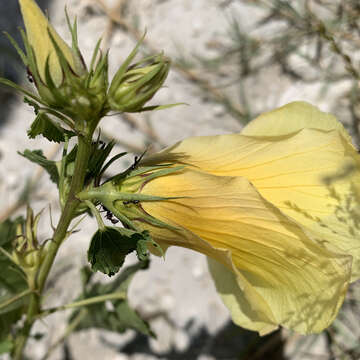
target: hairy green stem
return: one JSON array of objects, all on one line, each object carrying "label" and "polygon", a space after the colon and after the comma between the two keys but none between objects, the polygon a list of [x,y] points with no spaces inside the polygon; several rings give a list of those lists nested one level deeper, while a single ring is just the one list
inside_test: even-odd
[{"label": "hairy green stem", "polygon": [[76,194],[81,191],[84,183],[85,176],[90,154],[91,138],[87,139],[79,136],[78,149],[75,164],[74,173],[67,201],[56,229],[54,233],[52,241],[48,250],[48,253],[40,269],[38,279],[38,289],[41,293],[44,286],[49,272],[54,260],[59,247],[66,236],[68,228],[74,216],[75,211],[80,202],[76,197]]},{"label": "hairy green stem", "polygon": [[89,159],[91,142],[91,134],[87,137],[81,136],[78,137],[78,149],[75,163],[74,172],[67,200],[45,258],[40,268],[36,282],[36,288],[31,295],[26,320],[22,330],[16,339],[13,355],[13,360],[21,360],[24,348],[30,333],[31,328],[36,318],[40,311],[40,305],[41,295],[43,290],[49,273],[54,261],[59,248],[64,239],[66,238],[69,225],[74,217],[76,209],[80,202],[76,197],[76,194],[81,191],[83,186]]}]

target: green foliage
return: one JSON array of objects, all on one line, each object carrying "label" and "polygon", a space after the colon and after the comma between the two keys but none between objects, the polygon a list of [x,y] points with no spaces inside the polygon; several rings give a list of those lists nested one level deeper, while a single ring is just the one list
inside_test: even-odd
[{"label": "green foliage", "polygon": [[[97,141],[92,144],[91,155],[86,175],[86,183],[88,183],[95,178],[103,173],[103,165],[114,145],[112,142],[105,146],[101,143]],[[60,176],[59,172],[60,168],[60,163],[46,158],[43,154],[43,150],[30,150],[26,149],[23,153],[19,152],[20,155],[35,163],[43,168],[49,174],[50,178],[55,184],[59,185],[59,180]],[[77,145],[75,145],[68,154],[64,155],[63,160],[65,164],[65,177],[72,177],[73,173],[73,168],[77,152]],[[35,136],[37,131],[41,128],[41,123],[45,124],[47,130],[45,132],[49,131],[49,136],[52,136],[54,142],[57,135],[62,135],[61,131],[56,134],[57,130],[45,120],[45,122],[41,120],[36,124],[37,120],[35,120],[29,132],[30,133]],[[120,153],[116,158],[124,155],[127,153]],[[113,162],[112,158],[109,162]],[[41,133],[45,136],[44,132]]]},{"label": "green foliage", "polygon": [[[27,284],[24,275],[21,270],[14,265],[12,261],[8,258],[4,252],[0,252],[0,323],[0,349],[6,349],[10,346],[8,337],[12,326],[14,324],[19,320],[23,312],[23,308],[26,304],[26,298],[23,297],[16,301],[12,302],[7,306],[1,307],[1,304],[5,304],[10,299],[27,288]],[[12,251],[12,243],[16,235],[16,225],[24,221],[20,217],[13,221],[7,220],[0,224],[0,247],[8,253]]]},{"label": "green foliage", "polygon": [[56,184],[60,183],[59,182],[59,174],[57,166],[55,161],[49,160],[44,156],[42,150],[34,150],[32,151],[27,149],[22,153],[19,152],[20,155],[37,164],[43,168],[50,175],[50,179]]},{"label": "green foliage", "polygon": [[148,257],[147,244],[152,242],[148,231],[136,232],[128,229],[115,227],[106,227],[103,229],[98,229],[92,237],[88,253],[88,259],[91,265],[93,271],[99,271],[111,276],[117,273],[125,261],[126,255],[136,250],[139,260],[146,260]]},{"label": "green foliage", "polygon": [[[130,307],[127,299],[111,300],[113,310],[109,310],[104,302],[99,303],[87,306],[84,314],[75,331],[77,331],[94,327],[110,331],[121,333],[128,329],[133,329],[149,336],[156,336],[150,328],[148,323],[142,319],[138,313]],[[149,261],[141,261],[136,264],[126,268],[111,282],[106,284],[96,283],[91,284],[91,279],[93,274],[88,267],[82,269],[83,289],[83,293],[77,300],[82,300],[96,296],[121,292],[126,293],[133,277],[139,270],[148,269]],[[77,309],[72,314],[68,322],[72,322],[84,309]]]},{"label": "green foliage", "polygon": [[7,340],[3,341],[1,341],[0,344],[0,354],[2,354],[7,353],[11,351],[13,347],[13,343],[11,341]]},{"label": "green foliage", "polygon": [[64,129],[63,129],[47,115],[43,112],[39,112],[36,117],[28,131],[29,138],[34,138],[38,135],[42,135],[50,141],[53,141],[59,143],[65,141],[64,133]]}]

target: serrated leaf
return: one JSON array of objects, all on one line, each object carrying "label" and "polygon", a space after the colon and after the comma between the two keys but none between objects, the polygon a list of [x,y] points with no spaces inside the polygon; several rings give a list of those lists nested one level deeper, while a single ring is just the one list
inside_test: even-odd
[{"label": "serrated leaf", "polygon": [[[141,260],[146,259],[146,253],[144,245],[150,240],[149,232],[137,232],[124,228],[110,227],[106,227],[103,229],[98,229],[92,238],[88,252],[88,261],[91,263],[92,271],[100,271],[107,275],[111,276],[118,272],[124,262],[126,256],[133,251],[138,250],[141,252]],[[140,245],[137,244],[141,241]]]},{"label": "serrated leaf", "polygon": [[[2,304],[27,288],[27,283],[20,269],[16,269],[10,259],[0,252],[0,304]],[[22,308],[27,304],[27,298],[23,297],[17,301],[12,302],[11,304],[0,309],[0,341],[4,341],[8,337],[12,325],[19,320],[22,314]],[[22,218],[18,218],[13,221],[7,220],[0,224],[0,247],[8,252],[12,251],[12,242],[16,235],[16,225],[24,220]]]},{"label": "serrated leaf", "polygon": [[31,161],[43,167],[50,176],[50,178],[54,183],[58,184],[59,180],[59,175],[57,167],[55,161],[49,160],[44,156],[42,150],[35,150],[31,151],[27,149],[23,153],[19,152],[19,154]]},{"label": "serrated leaf", "polygon": [[53,141],[59,143],[65,141],[64,130],[47,115],[43,112],[39,112],[36,117],[27,133],[30,138],[34,138],[39,135],[42,135],[50,141]]},{"label": "serrated leaf", "polygon": [[12,342],[9,340],[5,340],[1,342],[0,343],[0,354],[8,353],[12,350],[13,346],[13,342]]},{"label": "serrated leaf", "polygon": [[[129,305],[127,300],[112,300],[113,310],[109,310],[106,306],[104,302],[92,305],[86,307],[87,311],[85,316],[81,320],[75,331],[78,331],[94,327],[111,331],[121,333],[130,328],[149,336],[156,336],[150,328],[148,323],[142,319],[140,315],[133,309]],[[80,296],[79,300],[101,295],[119,292],[126,292],[134,275],[140,270],[147,269],[149,261],[143,261],[124,269],[114,280],[109,283],[103,284],[100,283],[90,284],[90,274],[89,270],[83,270],[83,280],[88,281],[84,286],[84,293]],[[72,314],[69,321],[73,320],[77,316],[81,310],[77,309]]]}]

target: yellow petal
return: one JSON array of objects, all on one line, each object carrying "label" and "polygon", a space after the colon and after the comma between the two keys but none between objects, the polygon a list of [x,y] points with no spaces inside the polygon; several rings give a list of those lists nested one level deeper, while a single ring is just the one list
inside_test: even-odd
[{"label": "yellow petal", "polygon": [[328,326],[334,318],[344,298],[350,275],[351,257],[339,255],[329,251],[312,241],[298,225],[261,197],[255,189],[244,177],[220,177],[186,169],[181,172],[156,178],[145,184],[141,192],[145,194],[170,197],[182,197],[176,200],[143,202],[142,206],[145,211],[155,217],[180,229],[171,230],[149,225],[139,222],[139,226],[150,230],[152,237],[163,246],[176,245],[185,247],[201,252],[223,264],[228,269],[236,272],[236,284],[242,291],[237,290],[231,295],[235,301],[230,307],[235,322],[243,327],[265,333],[275,329],[279,324],[302,333],[318,332]]},{"label": "yellow petal", "polygon": [[71,49],[57,33],[48,21],[34,0],[19,0],[20,5],[28,39],[30,44],[34,50],[40,77],[45,82],[45,67],[48,56],[49,60],[50,73],[54,82],[57,86],[61,84],[63,77],[63,73],[51,39],[48,33],[49,30],[55,41],[63,53],[66,59],[73,69],[75,70],[75,62],[73,58],[73,54]]},{"label": "yellow petal", "polygon": [[242,327],[253,331],[257,331],[262,336],[267,334],[277,329],[276,320],[268,318],[262,309],[262,307],[266,309],[269,307],[264,301],[259,293],[257,293],[255,289],[237,270],[231,271],[221,263],[213,259],[208,257],[209,270],[214,281],[217,291],[225,305],[229,310],[232,319],[234,323]]},{"label": "yellow petal", "polygon": [[185,140],[164,151],[149,158],[149,162],[155,161],[160,162],[174,161],[187,164],[207,173],[222,176],[243,176],[253,184],[263,197],[277,207],[285,214],[300,223],[313,234],[314,238],[332,250],[341,251],[354,257],[352,280],[360,279],[360,224],[359,193],[356,188],[360,182],[360,159],[355,149],[338,130],[325,131],[312,129],[303,129],[296,133],[275,137],[251,137],[238,134],[230,135],[190,138]]},{"label": "yellow petal", "polygon": [[306,128],[310,128],[328,131],[329,130],[339,130],[347,140],[351,143],[351,139],[341,123],[331,114],[320,111],[318,108],[308,103],[298,101],[300,102],[293,102],[271,111],[262,114],[247,124],[243,129],[241,133],[244,135],[253,136],[277,136],[286,135]]}]

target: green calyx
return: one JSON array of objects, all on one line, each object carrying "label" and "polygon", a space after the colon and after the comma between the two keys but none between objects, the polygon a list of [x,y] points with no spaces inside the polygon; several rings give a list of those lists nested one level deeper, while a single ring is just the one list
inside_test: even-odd
[{"label": "green calyx", "polygon": [[[77,198],[82,200],[82,204],[86,205],[95,217],[99,228],[93,236],[88,253],[88,259],[94,271],[100,271],[110,276],[118,272],[128,254],[135,250],[140,261],[147,260],[149,252],[148,248],[164,256],[161,248],[151,237],[151,232],[141,228],[141,223],[147,223],[154,226],[177,230],[174,226],[165,223],[145,212],[142,207],[142,202],[167,201],[175,198],[155,196],[140,193],[146,182],[160,176],[173,173],[181,170],[184,166],[173,167],[169,164],[149,167],[138,166],[141,159],[136,159],[135,164],[125,171],[111,178],[101,185],[92,187],[77,194]],[[105,217],[113,223],[117,223],[116,217],[125,227],[105,226],[96,205],[101,204],[103,209],[106,213]]]},{"label": "green calyx", "polygon": [[[93,236],[88,253],[88,259],[94,271],[100,271],[111,276],[118,272],[128,254],[135,250],[140,261],[148,260],[149,249],[163,256],[163,250],[151,237],[151,232],[141,228],[141,223],[145,222],[152,225],[175,230],[176,228],[157,219],[144,211],[142,207],[142,202],[153,201],[166,201],[174,198],[154,196],[140,193],[145,182],[160,176],[182,170],[182,166],[170,168],[169,165],[148,167],[137,167],[139,159],[137,159],[134,165],[124,172],[113,177],[101,185],[90,188],[77,194],[77,198],[81,200],[83,204],[87,206],[95,217],[98,224],[98,229]],[[125,227],[105,226],[99,211],[95,205],[101,204],[103,209],[106,213],[105,217],[113,223],[117,223],[116,217]]]},{"label": "green calyx", "polygon": [[[95,48],[90,69],[86,70],[86,66],[82,61],[82,57],[77,43],[76,30],[76,21],[70,30],[73,36],[73,52],[77,54],[78,61],[79,65],[76,67],[82,71],[76,72],[67,61],[62,51],[57,45],[50,32],[49,35],[52,41],[62,69],[63,77],[62,83],[58,86],[52,79],[49,61],[47,60],[45,66],[45,81],[40,80],[34,82],[37,88],[40,96],[46,102],[49,107],[58,111],[67,117],[72,123],[72,129],[82,132],[88,130],[92,131],[96,126],[100,119],[107,113],[106,102],[106,95],[108,84],[108,54],[103,55],[99,50],[100,40]],[[83,63],[83,69],[79,64]]]},{"label": "green calyx", "polygon": [[165,223],[145,212],[142,207],[141,202],[165,201],[175,199],[172,197],[166,197],[154,196],[146,194],[142,194],[141,190],[146,182],[150,181],[155,178],[180,171],[185,167],[182,166],[170,167],[170,165],[160,165],[158,166],[131,168],[124,172],[115,176],[100,186],[89,188],[88,190],[80,192],[77,196],[81,201],[89,200],[97,204],[101,204],[113,215],[122,222],[124,226],[135,231],[141,231],[136,222],[145,222],[151,225],[175,230],[174,226]]}]

